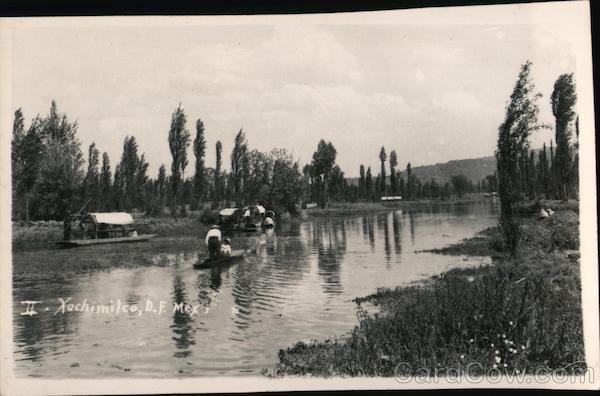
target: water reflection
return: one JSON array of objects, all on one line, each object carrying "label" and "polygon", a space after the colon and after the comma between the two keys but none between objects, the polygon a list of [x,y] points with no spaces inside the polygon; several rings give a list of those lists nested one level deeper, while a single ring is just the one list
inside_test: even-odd
[{"label": "water reflection", "polygon": [[39,301],[36,310],[41,312],[46,305],[52,312],[57,309],[55,303],[59,297],[64,298],[72,294],[73,290],[78,287],[73,278],[63,278],[40,284],[31,284],[23,281],[24,287],[13,287],[13,321],[15,328],[14,341],[22,356],[16,360],[24,359],[42,363],[46,357],[61,353],[61,345],[54,341],[61,340],[65,343],[69,343],[77,330],[79,316],[75,314],[55,315],[38,313],[32,316],[20,314],[25,311],[25,306],[20,301]]},{"label": "water reflection", "polygon": [[345,222],[329,222],[325,223],[316,223],[314,230],[315,243],[317,247],[319,275],[323,278],[323,292],[326,294],[340,294],[343,290],[340,277],[341,262],[346,250],[346,239]]},{"label": "water reflection", "polygon": [[173,330],[174,335],[172,338],[175,342],[176,351],[173,356],[180,358],[189,357],[192,353],[190,346],[195,345],[194,336],[195,331],[192,325],[192,318],[185,309],[188,305],[185,283],[182,278],[181,269],[181,261],[179,255],[175,262],[175,269],[173,283],[173,290],[172,294],[174,306],[172,331]]},{"label": "water reflection", "polygon": [[381,214],[377,217],[379,229],[383,231],[384,247],[386,262],[386,267],[389,267],[391,258],[391,248],[388,228],[389,224],[389,217],[392,213],[384,213],[386,214]]},{"label": "water reflection", "polygon": [[393,237],[394,241],[395,254],[400,255],[402,251],[401,236],[401,230],[402,210],[392,212]]},{"label": "water reflection", "polygon": [[[76,377],[97,376],[101,367],[106,368],[106,376],[140,375],[144,376],[211,375],[257,375],[263,367],[272,367],[277,358],[277,351],[301,340],[321,339],[344,334],[352,329],[356,322],[353,298],[369,294],[381,287],[393,287],[418,280],[454,267],[474,264],[459,257],[428,254],[414,254],[414,250],[424,250],[456,242],[496,222],[496,208],[480,203],[466,206],[441,205],[345,218],[323,218],[279,225],[274,231],[231,236],[233,247],[247,249],[245,259],[230,267],[194,270],[192,264],[207,253],[203,250],[190,257],[168,249],[163,253],[150,256],[153,266],[76,275],[63,280],[14,281],[15,360],[20,374]],[[86,313],[56,315],[20,316],[23,309],[19,302],[28,299],[47,300],[65,296],[84,297],[102,302],[117,298],[128,303],[144,305],[147,300],[168,302],[165,315],[130,315],[96,316]],[[168,304],[199,305],[197,316],[175,309]],[[117,371],[110,367],[129,367],[131,372]],[[69,366],[75,362],[82,363],[77,369]]]},{"label": "water reflection", "polygon": [[410,231],[411,243],[414,247],[415,243],[415,213],[411,210],[408,211],[410,226]]},{"label": "water reflection", "polygon": [[373,222],[373,217],[371,216],[367,216],[363,217],[363,222],[367,224],[366,234],[368,237],[369,242],[371,249],[371,251],[375,251],[375,234]]}]

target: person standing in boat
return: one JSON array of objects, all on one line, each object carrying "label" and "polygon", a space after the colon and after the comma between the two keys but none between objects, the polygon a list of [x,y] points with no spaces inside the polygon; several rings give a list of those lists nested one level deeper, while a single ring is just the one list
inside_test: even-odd
[{"label": "person standing in boat", "polygon": [[219,258],[221,247],[221,240],[222,236],[218,225],[212,225],[207,233],[205,241],[209,252],[209,258],[212,260]]}]

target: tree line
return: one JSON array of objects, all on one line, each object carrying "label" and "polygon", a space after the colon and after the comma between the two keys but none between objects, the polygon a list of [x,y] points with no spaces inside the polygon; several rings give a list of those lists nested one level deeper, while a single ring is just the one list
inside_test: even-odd
[{"label": "tree line", "polygon": [[386,163],[388,159],[385,147],[381,147],[379,158],[381,165],[379,173],[373,178],[372,171],[370,165],[366,170],[362,163],[359,169],[358,190],[358,199],[369,201],[377,201],[386,196],[400,197],[404,200],[431,199],[448,199],[452,196],[462,198],[465,194],[484,191],[481,182],[475,183],[462,174],[454,175],[447,181],[440,182],[433,178],[423,181],[414,174],[410,162],[408,162],[404,173],[398,168],[398,159],[395,149],[391,151],[389,157],[389,176],[386,175]]},{"label": "tree line", "polygon": [[[274,149],[267,153],[250,148],[243,129],[237,133],[231,155],[230,172],[223,170],[223,149],[220,140],[215,143],[216,162],[212,168],[205,164],[207,145],[202,119],[196,120],[194,140],[187,127],[187,117],[181,105],[173,112],[167,139],[172,159],[169,173],[162,163],[155,178],[150,177],[145,153],[141,153],[135,136],[127,136],[124,141],[122,155],[113,170],[108,153],[101,153],[94,142],[88,147],[87,163],[77,136],[78,124],[59,111],[54,100],[48,115],[35,117],[27,128],[22,108],[15,112],[12,141],[12,215],[14,220],[61,219],[69,213],[76,213],[83,209],[87,211],[128,211],[137,210],[156,215],[167,213],[174,216],[186,215],[186,208],[198,209],[211,202],[214,208],[231,204],[243,205],[257,202],[277,210],[293,212],[297,202],[303,199],[307,184],[297,161],[284,149]],[[195,158],[193,177],[184,176],[189,163],[187,151],[191,144]]]},{"label": "tree line", "polygon": [[[205,158],[208,147],[202,119],[196,119],[194,138],[188,128],[188,119],[180,103],[173,113],[166,138],[172,159],[169,169],[162,163],[155,178],[148,174],[148,161],[140,149],[135,136],[126,136],[123,143],[122,154],[115,166],[106,152],[101,153],[95,143],[90,144],[85,157],[77,136],[79,125],[58,110],[56,102],[52,101],[48,115],[35,117],[27,128],[22,108],[15,112],[12,141],[12,187],[13,201],[12,214],[14,220],[60,219],[69,213],[76,213],[84,209],[88,211],[142,211],[152,215],[168,214],[174,216],[186,215],[187,208],[194,210],[202,208],[208,203],[214,208],[230,205],[260,203],[279,211],[295,212],[299,202],[316,202],[322,207],[326,207],[329,201],[343,201],[376,200],[386,193],[399,193],[409,199],[432,198],[448,198],[454,191],[460,194],[476,190],[474,184],[460,176],[453,178],[452,183],[439,184],[434,180],[423,183],[412,174],[408,163],[406,183],[397,169],[396,153],[392,151],[390,156],[391,184],[387,185],[385,178],[385,148],[381,152],[382,173],[373,179],[370,168],[365,172],[361,164],[359,186],[350,184],[336,161],[337,151],[332,143],[320,140],[311,161],[303,167],[284,149],[275,149],[265,153],[250,147],[243,129],[236,134],[230,158],[229,173],[223,169],[224,156],[221,141],[216,141],[214,147],[216,160],[213,166],[207,166]],[[189,168],[188,149],[191,145],[194,158],[194,167],[190,178],[184,174]]]},{"label": "tree line", "polygon": [[529,137],[538,130],[552,127],[538,123],[539,108],[537,102],[542,96],[536,89],[530,75],[532,64],[528,61],[522,65],[516,84],[507,105],[505,118],[499,128],[496,155],[497,161],[498,191],[501,207],[499,223],[505,243],[513,256],[517,254],[520,237],[519,223],[516,217],[517,205],[526,199],[534,199],[539,197],[556,198],[564,201],[578,197],[578,173],[579,163],[578,151],[579,121],[576,111],[577,96],[575,82],[573,74],[563,74],[559,76],[554,85],[550,103],[555,120],[554,128],[556,148],[551,141],[549,154],[545,145],[536,158],[535,153],[529,149]]},{"label": "tree line", "polygon": [[[508,105],[506,117],[499,129],[496,173],[474,182],[463,175],[453,175],[448,181],[422,180],[415,175],[409,161],[403,173],[398,167],[399,159],[395,150],[388,152],[382,146],[379,154],[380,168],[376,176],[371,168],[360,165],[358,183],[351,183],[336,162],[337,151],[333,144],[324,140],[319,142],[310,162],[302,167],[285,149],[274,149],[267,153],[251,148],[242,129],[236,134],[228,171],[223,168],[224,155],[221,141],[216,141],[214,146],[216,161],[211,167],[204,161],[208,147],[204,125],[200,118],[195,121],[194,139],[188,128],[188,120],[181,103],[173,112],[166,139],[172,159],[169,170],[162,163],[155,178],[148,175],[148,163],[134,136],[127,136],[124,141],[122,154],[113,170],[110,157],[92,142],[84,156],[77,136],[78,124],[59,112],[56,103],[52,101],[48,115],[35,117],[26,128],[23,111],[19,109],[15,112],[12,141],[12,214],[14,220],[58,219],[84,208],[88,211],[131,211],[135,209],[153,215],[168,214],[174,216],[186,215],[187,208],[197,210],[210,205],[214,208],[232,205],[260,203],[279,211],[295,212],[299,202],[316,202],[323,208],[331,201],[378,201],[383,196],[401,196],[403,200],[459,198],[473,192],[499,192],[503,216],[501,223],[508,227],[511,209],[519,201],[541,197],[567,199],[578,195],[578,145],[579,123],[574,109],[576,102],[573,74],[561,75],[554,86],[551,103],[555,120],[555,147],[552,141],[536,152],[529,148],[528,137],[534,131],[548,126],[537,124],[538,109],[535,102],[541,95],[535,92],[529,74],[531,64],[526,62],[522,69]],[[189,163],[188,149],[191,145],[195,159],[191,176],[186,177]]]}]

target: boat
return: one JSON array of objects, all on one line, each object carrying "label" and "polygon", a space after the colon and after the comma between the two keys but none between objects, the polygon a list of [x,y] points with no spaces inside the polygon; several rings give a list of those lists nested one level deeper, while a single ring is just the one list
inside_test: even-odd
[{"label": "boat", "polygon": [[269,217],[266,217],[263,221],[262,226],[265,228],[272,228],[275,226],[275,222],[274,222],[273,218]]},{"label": "boat", "polygon": [[111,212],[109,213],[89,213],[75,216],[65,221],[65,227],[68,227],[70,235],[71,226],[74,220],[77,220],[77,229],[76,234],[79,234],[79,239],[73,239],[69,238],[56,243],[64,247],[73,247],[112,243],[139,242],[149,240],[158,234],[148,234],[138,235],[133,218],[130,213],[120,212]]},{"label": "boat", "polygon": [[143,235],[125,237],[111,238],[87,239],[71,240],[57,241],[57,245],[58,244],[64,247],[73,247],[93,245],[102,244],[113,243],[134,242],[138,242],[145,241],[154,237],[158,234],[145,234]]},{"label": "boat", "polygon": [[243,208],[228,208],[222,209],[219,213],[219,224],[223,229],[228,231],[251,232],[255,232],[261,229],[261,219],[257,209],[253,207],[245,207]]},{"label": "boat", "polygon": [[243,260],[245,251],[246,250],[241,249],[237,250],[233,250],[230,255],[222,257],[216,259],[212,259],[208,258],[203,261],[196,262],[193,266],[196,269],[213,268],[213,267],[233,265],[241,260]]},{"label": "boat", "polygon": [[266,210],[262,215],[262,227],[267,228],[274,228],[275,226],[275,213],[271,210]]}]

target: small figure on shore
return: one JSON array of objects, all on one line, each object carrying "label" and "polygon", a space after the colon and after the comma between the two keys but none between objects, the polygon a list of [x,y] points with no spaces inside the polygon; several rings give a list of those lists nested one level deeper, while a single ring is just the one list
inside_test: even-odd
[{"label": "small figure on shore", "polygon": [[72,223],[71,216],[70,212],[67,212],[63,222],[63,237],[65,241],[67,241],[71,240],[71,231]]},{"label": "small figure on shore", "polygon": [[219,256],[221,248],[221,240],[222,236],[218,225],[212,225],[207,233],[205,242],[207,246],[209,253],[209,258],[212,260],[217,259]]},{"label": "small figure on shore", "polygon": [[544,219],[549,217],[549,216],[548,212],[544,209],[542,208],[539,213],[539,219]]},{"label": "small figure on shore", "polygon": [[88,232],[86,224],[80,221],[79,226],[79,227],[81,234],[81,239],[87,239],[87,233],[88,235],[87,230]]},{"label": "small figure on shore", "polygon": [[226,257],[230,256],[232,251],[229,238],[225,238],[221,246],[221,255],[222,257]]}]

